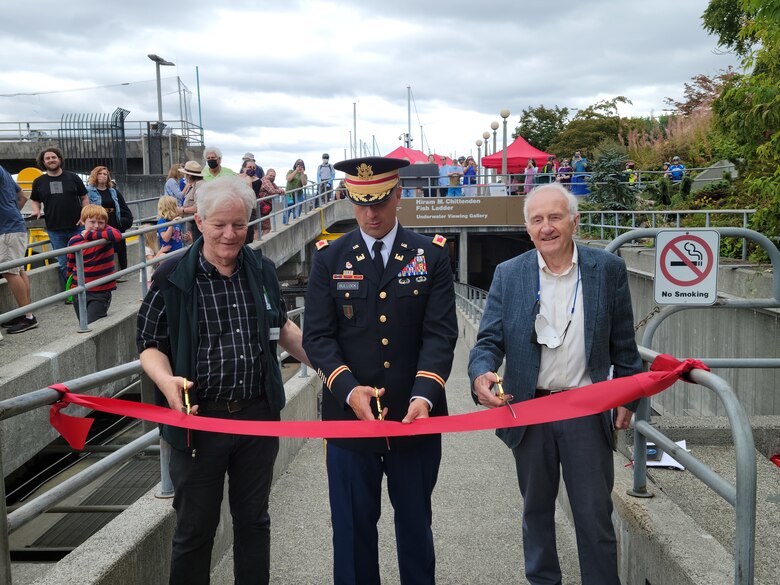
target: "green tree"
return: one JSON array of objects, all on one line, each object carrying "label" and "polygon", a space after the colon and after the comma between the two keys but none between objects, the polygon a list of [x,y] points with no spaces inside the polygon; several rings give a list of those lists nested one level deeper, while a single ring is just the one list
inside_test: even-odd
[{"label": "green tree", "polygon": [[550,144],[548,151],[556,154],[559,158],[568,157],[575,151],[580,149],[586,152],[590,152],[601,143],[608,140],[620,140],[622,125],[618,110],[618,103],[631,104],[630,100],[623,96],[618,96],[610,100],[604,100],[580,110],[561,133],[555,141]]},{"label": "green tree", "polygon": [[626,157],[624,147],[613,140],[611,143],[602,143],[596,161],[592,167],[591,177],[588,182],[591,193],[589,200],[596,209],[609,210],[629,210],[635,207],[635,193],[628,183],[628,174],[625,169]]},{"label": "green tree", "polygon": [[551,109],[541,105],[537,107],[531,107],[524,109],[520,117],[520,123],[511,136],[514,138],[521,136],[532,145],[540,150],[547,151],[551,143],[555,141],[564,129],[566,125],[569,113],[569,109],[565,107],[561,108],[557,106]]},{"label": "green tree", "polygon": [[780,0],[712,0],[704,15],[705,29],[719,37],[719,44],[743,56],[743,66],[750,72],[735,77],[727,83],[721,95],[713,104],[716,126],[724,135],[732,140],[744,161],[742,165],[742,192],[748,194],[749,200],[740,202],[758,209],[752,219],[751,227],[770,237],[780,236]]}]

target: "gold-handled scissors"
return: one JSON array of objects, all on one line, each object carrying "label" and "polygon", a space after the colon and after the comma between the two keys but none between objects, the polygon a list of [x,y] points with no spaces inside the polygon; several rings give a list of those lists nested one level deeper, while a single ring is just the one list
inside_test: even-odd
[{"label": "gold-handled scissors", "polygon": [[504,402],[509,409],[513,417],[516,418],[516,415],[510,403],[506,400],[506,396],[504,392],[503,387],[501,383],[501,378],[496,372],[496,381],[495,383],[497,387],[498,391],[498,399]]},{"label": "gold-handled scissors", "polygon": [[[382,421],[384,420],[380,398],[378,392],[379,389],[376,387],[374,387],[378,413],[378,420]],[[385,437],[388,450],[390,452],[390,447],[389,438]]]},{"label": "gold-handled scissors", "polygon": [[380,421],[383,420],[382,406],[381,405],[380,398],[378,392],[378,388],[374,387],[375,393],[375,397],[377,405],[378,414],[378,418]]},{"label": "gold-handled scissors", "polygon": [[191,404],[189,394],[188,382],[186,378],[183,378],[183,393],[186,410],[186,414],[189,415],[191,411]]}]

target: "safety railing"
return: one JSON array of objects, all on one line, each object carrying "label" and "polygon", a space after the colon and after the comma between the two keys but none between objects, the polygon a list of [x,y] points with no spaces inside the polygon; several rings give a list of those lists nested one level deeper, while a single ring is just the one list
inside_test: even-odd
[{"label": "safety railing", "polygon": [[[634,419],[634,485],[629,494],[639,497],[651,497],[646,488],[646,443],[648,438],[652,440],[666,452],[682,464],[696,477],[735,508],[736,514],[736,528],[734,548],[735,585],[752,585],[754,569],[757,476],[754,443],[750,421],[735,392],[725,380],[707,371],[696,369],[689,374],[690,380],[714,392],[723,404],[730,424],[736,455],[736,485],[731,484],[709,466],[678,446],[675,442],[649,423],[649,402],[645,397],[641,400]],[[481,321],[487,292],[463,283],[456,283],[456,304],[476,325]],[[640,345],[640,355],[646,364],[651,363],[659,353]],[[638,235],[634,237],[649,237]]]},{"label": "safety railing", "polygon": [[[6,502],[5,483],[0,481],[0,585],[12,585],[9,535],[45,512],[54,511],[59,513],[74,512],[122,512],[126,506],[57,506],[62,502],[109,471],[123,464],[142,452],[153,450],[160,439],[159,431],[154,429],[123,446],[114,448],[86,445],[83,453],[109,453],[98,461],[69,477],[54,487],[19,506],[15,506],[9,511]],[[49,406],[61,400],[61,392],[49,388],[42,389],[0,401],[0,422],[39,408]],[[83,393],[117,380],[142,374],[140,359],[124,364],[62,383],[69,391]],[[172,486],[166,458],[161,447],[160,451],[161,484]],[[304,307],[287,312],[289,318],[299,316],[302,329]],[[299,377],[308,377],[307,365],[301,364]],[[290,356],[286,351],[277,355],[280,362]],[[2,457],[0,453],[0,478],[4,477]],[[121,391],[112,396],[118,397]]]},{"label": "safety railing", "polygon": [[[681,229],[683,222],[693,223],[697,227],[715,227],[726,222],[732,222],[741,220],[742,228],[747,230],[750,217],[755,213],[756,209],[723,209],[711,210],[703,209],[697,210],[592,211],[580,211],[579,229],[584,233],[598,232],[600,239],[616,238],[621,234],[637,229],[646,228],[675,227]],[[742,238],[742,259],[747,260],[747,243],[746,238]]]},{"label": "safety railing", "polygon": [[[76,261],[76,279],[79,285],[67,290],[44,298],[27,305],[0,314],[0,322],[9,321],[51,305],[62,302],[75,295],[75,302],[79,302],[79,332],[88,332],[86,304],[86,292],[96,287],[140,272],[140,289],[141,297],[145,296],[148,290],[149,271],[157,264],[177,255],[184,254],[184,249],[147,260],[145,253],[144,234],[173,225],[189,224],[195,219],[191,216],[160,224],[141,227],[124,233],[123,240],[136,236],[139,237],[139,262],[104,277],[85,284],[83,258],[83,250],[104,244],[108,240],[98,240],[64,248],[38,253],[31,257],[0,263],[0,273],[12,268],[23,266],[31,262],[38,263],[48,260],[53,260],[62,255],[73,253]],[[333,199],[333,188],[319,190],[317,184],[310,184],[295,191],[301,192],[300,204],[303,213],[310,213]],[[260,205],[262,201],[272,201],[281,196],[271,195],[258,200],[258,218],[249,223],[249,228],[253,230],[264,220],[269,220],[271,225],[271,234],[283,228],[278,222],[281,215],[283,225],[290,208],[273,210],[269,215],[261,216]],[[50,242],[46,240],[29,244],[28,248],[46,245]],[[261,241],[263,236],[262,230],[258,228],[259,234],[257,241]]]},{"label": "safety railing", "polygon": [[[45,141],[58,138],[62,127],[62,120],[55,121],[34,121],[0,122],[0,141],[21,141],[26,142]],[[203,146],[203,128],[187,120],[164,120],[164,132],[166,136],[171,134],[184,137],[188,145]],[[140,140],[148,134],[148,125],[152,124],[153,129],[157,127],[158,121],[130,121],[124,120],[124,131],[125,139],[134,140]],[[100,132],[101,128],[96,128],[95,132]]]}]

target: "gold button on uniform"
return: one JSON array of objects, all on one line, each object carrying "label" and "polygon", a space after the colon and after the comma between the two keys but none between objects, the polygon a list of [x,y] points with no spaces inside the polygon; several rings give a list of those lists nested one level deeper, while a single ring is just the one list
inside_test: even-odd
[{"label": "gold button on uniform", "polygon": [[419,292],[416,288],[413,292],[413,293],[415,296],[419,295]]},{"label": "gold button on uniform", "polygon": [[348,293],[345,293],[345,298],[350,298],[350,293],[346,292]]},{"label": "gold button on uniform", "polygon": [[385,315],[381,315],[379,318],[379,319],[381,323],[385,323],[387,321],[387,317]]},{"label": "gold button on uniform", "polygon": [[390,363],[389,361],[385,361],[384,363],[384,367],[385,369],[389,369],[390,367]]},{"label": "gold button on uniform", "polygon": [[387,292],[385,291],[381,291],[379,295],[380,299],[385,299],[387,296]]},{"label": "gold button on uniform", "polygon": [[389,345],[389,340],[387,338],[383,338],[381,341],[382,345],[386,346]]}]

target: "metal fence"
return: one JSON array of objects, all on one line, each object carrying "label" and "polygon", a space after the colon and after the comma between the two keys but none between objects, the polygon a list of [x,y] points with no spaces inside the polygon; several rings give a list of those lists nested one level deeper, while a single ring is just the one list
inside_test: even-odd
[{"label": "metal fence", "polygon": [[[189,224],[195,220],[192,216],[160,224],[141,226],[143,222],[156,221],[156,216],[140,218],[138,213],[134,213],[137,228],[122,234],[124,240],[134,237],[139,237],[139,262],[112,274],[85,284],[83,260],[83,250],[107,243],[107,240],[98,240],[40,253],[17,260],[0,263],[0,273],[15,267],[52,260],[64,254],[73,253],[75,257],[77,286],[26,305],[0,314],[0,322],[12,320],[50,305],[62,302],[75,294],[75,302],[79,302],[79,332],[90,331],[87,321],[86,294],[90,289],[136,273],[141,271],[140,286],[141,297],[145,296],[148,289],[148,276],[155,265],[177,255],[183,254],[185,249],[150,259],[145,258],[144,234],[173,225]],[[258,218],[249,223],[249,230],[258,227],[259,236],[256,241],[261,241],[263,234],[259,226],[264,219],[270,221],[270,233],[278,231],[286,224],[295,220],[302,215],[317,211],[319,207],[333,200],[335,191],[331,188],[320,188],[315,182],[284,195],[273,195],[258,199],[257,213]],[[126,202],[135,206],[137,211],[145,204],[152,202],[155,209],[159,197]],[[264,201],[271,201],[275,208],[268,216],[260,216],[260,204]],[[42,240],[28,245],[28,249],[42,247],[50,244],[49,240]],[[325,231],[324,222],[321,230]]]}]

